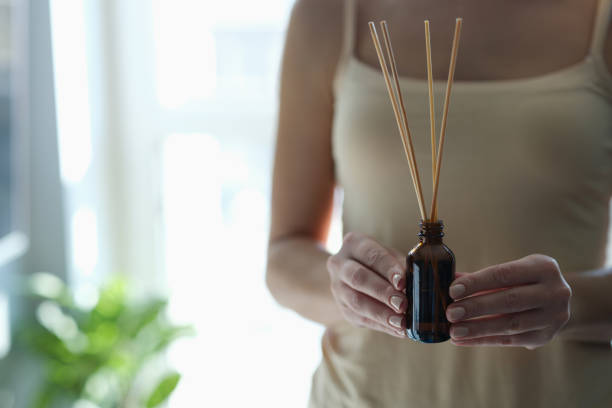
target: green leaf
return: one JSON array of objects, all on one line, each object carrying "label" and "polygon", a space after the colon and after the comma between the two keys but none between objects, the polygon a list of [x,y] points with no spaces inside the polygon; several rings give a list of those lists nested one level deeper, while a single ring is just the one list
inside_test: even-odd
[{"label": "green leaf", "polygon": [[45,385],[44,387],[40,389],[33,400],[31,401],[30,406],[33,408],[48,408],[51,404],[55,396],[56,391],[53,387],[49,385]]},{"label": "green leaf", "polygon": [[146,404],[146,408],[152,408],[156,407],[166,400],[176,387],[180,379],[180,374],[175,372],[168,375],[161,380],[157,386],[153,391],[149,397]]},{"label": "green leaf", "polygon": [[94,331],[87,333],[89,342],[88,351],[95,354],[100,354],[105,353],[113,348],[116,344],[121,334],[119,329],[115,323],[111,321],[107,322],[103,322],[96,327]]},{"label": "green leaf", "polygon": [[126,308],[125,313],[121,316],[118,322],[129,337],[135,337],[145,327],[157,319],[162,315],[167,305],[167,301],[159,299],[155,300],[152,300],[142,305],[132,306],[130,308]]},{"label": "green leaf", "polygon": [[[32,313],[20,323],[20,329],[16,331],[17,343],[36,355],[41,364],[42,383],[37,392],[32,395],[36,400],[31,403],[38,408],[56,406],[61,401],[85,395],[87,385],[94,374],[104,369],[113,375],[119,385],[113,393],[114,399],[112,403],[106,400],[101,406],[108,407],[123,406],[128,390],[132,388],[137,374],[148,360],[162,352],[178,338],[194,334],[193,328],[189,326],[173,326],[165,314],[167,299],[150,298],[136,302],[128,296],[128,282],[125,278],[117,277],[101,288],[97,304],[93,309],[81,309],[74,303],[71,288],[55,278],[40,274],[34,277],[32,285],[24,289],[23,293],[35,297],[34,307],[40,302],[53,302],[60,306],[63,316],[73,319],[77,326],[78,337],[59,338],[57,333],[42,325],[37,314]],[[180,374],[168,372],[150,394],[144,396],[141,405],[153,408],[163,404],[174,391],[180,379]]]},{"label": "green leaf", "polygon": [[104,319],[108,319],[112,320],[117,318],[125,306],[127,286],[127,282],[120,277],[116,277],[108,284],[103,287],[100,293],[97,305],[95,306],[94,311]]}]

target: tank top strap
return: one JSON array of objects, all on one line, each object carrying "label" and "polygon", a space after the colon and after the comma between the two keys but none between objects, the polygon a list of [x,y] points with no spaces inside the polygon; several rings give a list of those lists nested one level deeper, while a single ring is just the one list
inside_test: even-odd
[{"label": "tank top strap", "polygon": [[592,55],[601,56],[603,53],[611,17],[612,7],[612,0],[599,0],[592,37],[590,52]]},{"label": "tank top strap", "polygon": [[355,35],[357,11],[357,0],[344,0],[343,34],[341,50],[340,56],[337,67],[334,82],[334,87],[337,92],[337,85],[344,72],[349,61],[353,56],[355,41]]}]

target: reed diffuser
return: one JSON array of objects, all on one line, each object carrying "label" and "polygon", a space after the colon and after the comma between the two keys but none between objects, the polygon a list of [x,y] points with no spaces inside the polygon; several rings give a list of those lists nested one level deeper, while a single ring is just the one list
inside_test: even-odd
[{"label": "reed diffuser", "polygon": [[443,242],[443,223],[438,218],[437,209],[439,180],[451,92],[453,82],[462,23],[462,19],[457,17],[456,22],[439,139],[437,149],[436,142],[430,32],[430,22],[425,20],[425,31],[430,119],[430,134],[432,154],[432,168],[433,194],[429,218],[424,202],[420,177],[410,133],[388,26],[385,21],[380,22],[387,55],[385,59],[375,24],[369,21],[370,30],[391,102],[407,160],[421,215],[419,242],[407,255],[407,264],[406,293],[409,305],[406,315],[407,336],[417,341],[428,343],[438,343],[450,339],[450,324],[446,318],[446,309],[452,300],[449,295],[449,288],[455,276],[455,261],[454,254]]}]

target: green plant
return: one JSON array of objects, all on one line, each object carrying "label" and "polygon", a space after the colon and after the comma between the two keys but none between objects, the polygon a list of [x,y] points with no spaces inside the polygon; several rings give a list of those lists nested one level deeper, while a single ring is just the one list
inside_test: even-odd
[{"label": "green plant", "polygon": [[128,301],[126,279],[116,277],[99,290],[97,301],[91,309],[78,306],[69,287],[52,274],[38,273],[29,278],[28,293],[36,298],[36,317],[20,330],[20,342],[41,359],[44,367],[44,377],[32,404],[34,408],[52,407],[60,401],[87,401],[91,407],[110,408],[132,406],[152,408],[162,403],[174,390],[181,377],[177,372],[166,372],[146,395],[137,391],[134,383],[146,365],[158,357],[175,339],[192,333],[191,327],[171,325],[165,315],[167,302],[162,299],[150,299],[140,302]]}]

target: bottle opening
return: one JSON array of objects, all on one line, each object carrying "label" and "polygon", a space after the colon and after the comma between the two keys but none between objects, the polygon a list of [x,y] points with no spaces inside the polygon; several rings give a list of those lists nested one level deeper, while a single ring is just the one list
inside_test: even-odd
[{"label": "bottle opening", "polygon": [[435,238],[440,238],[444,236],[443,229],[444,225],[442,220],[438,220],[434,222],[428,221],[422,221],[419,223],[420,227],[420,231],[418,235],[421,238],[426,238],[430,239]]}]

